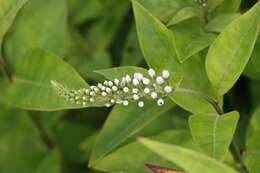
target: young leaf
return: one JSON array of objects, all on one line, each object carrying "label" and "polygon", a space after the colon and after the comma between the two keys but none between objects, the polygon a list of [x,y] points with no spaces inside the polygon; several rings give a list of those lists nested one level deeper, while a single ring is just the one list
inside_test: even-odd
[{"label": "young leaf", "polygon": [[221,173],[219,172],[228,173],[238,173],[235,170],[227,166],[222,163],[215,160],[205,155],[198,152],[174,145],[166,144],[153,141],[148,139],[142,138],[140,138],[139,141],[148,148],[150,149],[162,157],[167,159],[175,163],[181,167],[185,170],[190,173],[201,173],[201,171],[208,173]]},{"label": "young leaf", "polygon": [[99,135],[95,144],[93,150],[90,160],[90,166],[94,166],[98,162],[107,154],[113,150],[127,139],[133,135],[163,113],[175,105],[170,100],[166,100],[166,103],[162,107],[154,106],[154,102],[146,100],[144,108],[140,108],[134,104],[131,104],[127,107],[120,105],[115,106],[107,119],[103,128]]},{"label": "young leaf", "polygon": [[[132,142],[120,148],[114,152],[110,154],[100,161],[94,168],[97,169],[102,170],[106,172],[116,172],[139,173],[152,173],[149,169],[144,166],[147,164],[154,164],[159,165],[170,168],[175,168],[180,169],[179,167],[172,163],[159,156],[153,152],[148,149],[138,142]],[[151,139],[156,140],[167,143],[184,146],[189,148],[193,148],[195,146],[192,140],[191,133],[187,130],[167,130],[151,137]]]},{"label": "young leaf", "polygon": [[238,112],[231,112],[220,116],[216,115],[194,115],[190,117],[189,122],[190,127],[192,135],[196,143],[200,146],[201,150],[205,152],[205,154],[218,160],[223,160],[227,152],[236,128],[237,123],[239,118],[239,116]]},{"label": "young leaf", "polygon": [[55,55],[49,52],[39,48],[29,50],[24,57],[18,59],[17,63],[15,65],[15,70],[13,78],[14,82],[5,84],[0,86],[2,95],[0,99],[0,102],[7,104],[12,107],[17,107],[26,109],[41,110],[52,110],[74,108],[81,108],[81,105],[72,104],[64,98],[59,96],[57,92],[51,87],[50,80],[57,80],[65,86],[73,89],[87,88],[88,85],[71,66]]},{"label": "young leaf", "polygon": [[206,64],[206,70],[209,78],[212,83],[217,89],[219,95],[223,95],[229,91],[235,83],[243,71],[248,61],[251,54],[259,31],[260,21],[260,1],[254,7],[244,14],[235,20],[223,30],[221,34],[217,38],[211,46],[207,55]]}]

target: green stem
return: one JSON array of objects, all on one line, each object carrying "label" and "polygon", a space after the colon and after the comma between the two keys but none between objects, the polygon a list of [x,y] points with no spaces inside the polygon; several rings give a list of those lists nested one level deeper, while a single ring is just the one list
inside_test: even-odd
[{"label": "green stem", "polygon": [[198,97],[201,98],[206,101],[213,106],[216,111],[217,111],[218,115],[220,115],[224,114],[223,110],[220,108],[218,102],[208,96],[196,91],[183,88],[178,88],[173,92],[178,93],[185,93],[193,95]]}]

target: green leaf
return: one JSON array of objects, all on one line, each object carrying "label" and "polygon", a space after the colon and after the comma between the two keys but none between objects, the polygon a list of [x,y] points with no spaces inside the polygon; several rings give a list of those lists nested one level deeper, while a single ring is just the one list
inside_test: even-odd
[{"label": "green leaf", "polygon": [[35,173],[61,173],[61,158],[59,152],[56,150],[52,150],[52,151],[48,153],[48,154],[43,160],[38,167]]},{"label": "green leaf", "polygon": [[181,9],[191,5],[193,3],[189,0],[173,0],[175,1],[169,0],[139,0],[137,1],[141,4],[152,13],[156,16],[160,18],[162,21],[167,22]]},{"label": "green leaf", "polygon": [[140,138],[139,141],[148,148],[162,157],[167,159],[175,163],[181,167],[185,170],[190,173],[201,173],[201,171],[208,173],[221,173],[219,172],[228,173],[238,173],[235,170],[227,166],[222,163],[215,160],[205,155],[185,148],[174,145],[172,145],[156,142],[148,139],[142,138]]},{"label": "green leaf", "polygon": [[[191,19],[183,22],[177,25],[171,26],[170,28],[174,35],[174,40],[176,49],[176,53],[179,61],[182,63],[188,59],[188,58],[192,58],[192,56],[199,52],[210,45],[214,40],[216,37],[216,35],[211,33],[206,33],[201,23],[201,21],[196,18]],[[189,28],[193,28],[192,30]]]},{"label": "green leaf", "polygon": [[[138,142],[132,142],[120,148],[114,152],[107,156],[97,164],[94,168],[100,170],[107,172],[112,172],[143,173],[149,173],[152,172],[143,165],[148,163],[173,168],[177,168],[178,166],[160,157],[156,154],[151,151]],[[163,142],[179,145],[191,148],[194,148],[194,144],[193,144],[191,135],[190,135],[189,131],[185,130],[167,130],[151,137],[151,139],[156,140]]]},{"label": "green leaf", "polygon": [[53,52],[60,56],[64,56],[66,52],[67,27],[66,18],[67,14],[66,9],[66,5],[64,0],[32,0],[28,2],[19,15],[12,26],[4,43],[4,56],[12,70],[13,70],[15,63],[24,56],[27,51],[32,48],[39,47],[44,48]]},{"label": "green leaf", "polygon": [[195,141],[200,147],[203,152],[209,156],[214,158],[218,160],[223,160],[228,151],[228,149],[233,137],[239,117],[239,113],[237,112],[231,112],[220,116],[218,115],[194,115],[189,118],[189,123],[192,135]]},{"label": "green leaf", "polygon": [[208,5],[206,7],[209,12],[213,11],[214,9],[224,2],[224,0],[208,0],[206,4]]},{"label": "green leaf", "polygon": [[213,14],[217,14],[218,15],[226,13],[233,13],[237,12],[240,6],[241,2],[241,0],[225,0],[214,10]]},{"label": "green leaf", "polygon": [[[145,8],[140,5],[137,1],[133,0],[133,4],[136,21],[137,29],[138,36],[140,45],[144,56],[149,66],[153,68],[159,72],[165,69],[169,70],[171,74],[170,80],[169,81],[170,85],[178,87],[181,79],[183,79],[181,83],[181,87],[187,88],[202,92],[214,97],[214,91],[210,88],[210,84],[207,78],[206,74],[204,70],[204,63],[201,58],[197,55],[193,57],[188,61],[186,61],[182,64],[179,62],[175,52],[174,44],[174,40],[172,32],[165,27],[162,23],[148,12]],[[181,94],[175,93],[170,96],[176,103],[184,108],[189,111],[196,113],[209,113],[215,112],[214,108],[206,102],[200,98],[192,96],[189,94]]]},{"label": "green leaf", "polygon": [[28,0],[2,0],[0,3],[0,38],[0,47],[4,36],[13,22],[17,14],[22,7],[26,4]]},{"label": "green leaf", "polygon": [[182,9],[177,12],[171,19],[168,23],[167,26],[175,25],[176,24],[188,19],[195,17],[200,17],[198,18],[203,19],[203,15],[202,11],[197,8],[191,7],[186,7]]},{"label": "green leaf", "polygon": [[231,14],[222,14],[218,16],[217,16],[210,21],[206,26],[206,30],[212,32],[222,32],[225,28],[227,26],[235,19],[239,17],[241,15],[238,13],[233,13]]},{"label": "green leaf", "polygon": [[15,172],[24,173],[35,173],[48,151],[47,146],[43,142],[40,134],[38,130],[35,126],[27,113],[22,111],[10,110],[6,110],[1,107],[0,110],[0,171],[2,173],[17,173]]},{"label": "green leaf", "polygon": [[121,144],[127,139],[143,128],[163,113],[175,105],[171,101],[167,99],[162,107],[154,106],[154,102],[149,100],[145,101],[145,107],[141,108],[134,104],[131,104],[127,107],[120,105],[115,106],[112,111],[109,115],[100,133],[94,146],[92,154],[90,160],[90,166],[94,166],[98,162],[107,154],[109,153]]},{"label": "green leaf", "polygon": [[3,97],[1,97],[0,102],[8,105],[12,107],[17,107],[26,109],[39,110],[53,110],[75,108],[80,108],[83,106],[69,103],[67,100],[57,94],[55,90],[51,87],[50,82],[52,80],[57,80],[65,86],[69,88],[79,89],[88,87],[88,85],[77,73],[71,66],[55,55],[49,52],[39,48],[29,50],[23,58],[19,58],[15,66],[15,71],[13,76],[14,82],[10,83],[6,83],[1,82],[1,89],[3,93]]},{"label": "green leaf", "polygon": [[260,13],[260,3],[258,2],[254,7],[244,14],[235,20],[223,30],[221,34],[217,38],[211,46],[207,55],[206,64],[206,70],[209,78],[212,83],[217,89],[219,95],[223,95],[229,91],[235,83],[243,71],[248,61],[251,54],[259,31]]},{"label": "green leaf", "polygon": [[258,173],[260,170],[260,142],[259,138],[260,128],[259,124],[260,116],[260,108],[258,105],[258,107],[254,112],[250,121],[249,128],[247,131],[246,144],[246,150],[243,155],[243,159],[250,173]]}]

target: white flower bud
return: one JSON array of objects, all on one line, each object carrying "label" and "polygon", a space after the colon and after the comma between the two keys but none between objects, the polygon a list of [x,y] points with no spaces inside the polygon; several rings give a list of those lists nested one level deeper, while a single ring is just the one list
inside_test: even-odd
[{"label": "white flower bud", "polygon": [[94,102],[94,98],[90,98],[90,102]]},{"label": "white flower bud", "polygon": [[149,76],[154,77],[155,77],[156,74],[154,69],[149,69],[148,72]]},{"label": "white flower bud", "polygon": [[124,106],[126,106],[130,103],[126,100],[124,100],[123,103]]},{"label": "white flower bud", "polygon": [[165,79],[169,78],[170,74],[169,75],[169,71],[165,70],[163,70],[162,73],[163,78]]},{"label": "white flower bud", "polygon": [[82,106],[86,106],[86,102],[81,103],[84,105]]},{"label": "white flower bud", "polygon": [[164,89],[165,92],[168,93],[172,92],[172,87],[170,86],[165,86]]},{"label": "white flower bud", "polygon": [[116,100],[112,99],[110,101],[112,104],[116,102],[114,101]]},{"label": "white flower bud", "polygon": [[131,82],[131,77],[128,75],[127,74],[125,78],[127,83]]},{"label": "white flower bud", "polygon": [[106,89],[105,85],[104,87],[103,85],[101,88],[102,91],[105,91]]},{"label": "white flower bud", "polygon": [[144,91],[145,94],[147,94],[151,91],[150,90],[149,88],[145,88]]},{"label": "white flower bud", "polygon": [[93,90],[96,86],[91,86],[89,87]]},{"label": "white flower bud", "polygon": [[113,82],[112,81],[108,81],[108,84],[110,87],[113,86]]},{"label": "white flower bud", "polygon": [[82,100],[86,100],[86,97],[82,97]]},{"label": "white flower bud", "polygon": [[106,107],[110,107],[112,105],[108,104],[105,104]]},{"label": "white flower bud", "polygon": [[89,93],[89,89],[85,89],[85,93],[88,94]]},{"label": "white flower bud", "polygon": [[133,97],[134,100],[138,100],[140,97],[136,94],[134,94]]},{"label": "white flower bud", "polygon": [[106,85],[108,85],[108,81],[106,79],[103,84]]},{"label": "white flower bud", "polygon": [[160,106],[162,106],[164,104],[164,100],[162,99],[158,99],[157,101],[157,105]]},{"label": "white flower bud", "polygon": [[100,83],[98,83],[98,87],[101,88],[103,85]]},{"label": "white flower bud", "polygon": [[98,92],[99,90],[96,86],[94,89],[95,92]]},{"label": "white flower bud", "polygon": [[135,85],[135,86],[139,84],[139,83],[138,79],[134,78],[133,81],[133,85]]},{"label": "white flower bud", "polygon": [[113,91],[117,91],[118,88],[115,86],[113,86],[112,89]]},{"label": "white flower bud", "polygon": [[150,82],[151,81],[147,78],[143,78],[142,80],[143,84],[148,85]]},{"label": "white flower bud", "polygon": [[102,96],[106,96],[108,94],[106,92],[102,92],[101,94]]},{"label": "white flower bud", "polygon": [[128,87],[124,87],[123,90],[125,93],[129,92],[129,88]]},{"label": "white flower bud", "polygon": [[134,73],[134,78],[138,80],[142,80],[143,76],[141,73],[136,73],[138,72]]},{"label": "white flower bud", "polygon": [[136,94],[137,92],[138,94],[138,89],[137,88],[133,88],[132,91],[132,92]]},{"label": "white flower bud", "polygon": [[120,81],[116,78],[115,77],[114,82],[116,85],[119,85]]},{"label": "white flower bud", "polygon": [[143,101],[139,101],[138,104],[138,105],[140,108],[144,107],[144,102]]},{"label": "white flower bud", "polygon": [[106,92],[109,93],[111,92],[111,89],[110,88],[106,88]]},{"label": "white flower bud", "polygon": [[90,93],[91,97],[92,96],[96,93],[92,91]]},{"label": "white flower bud", "polygon": [[164,79],[160,76],[156,78],[157,85],[158,83],[159,85],[163,83],[164,83]]},{"label": "white flower bud", "polygon": [[152,92],[151,95],[151,96],[153,99],[157,98],[157,93],[156,92]]}]

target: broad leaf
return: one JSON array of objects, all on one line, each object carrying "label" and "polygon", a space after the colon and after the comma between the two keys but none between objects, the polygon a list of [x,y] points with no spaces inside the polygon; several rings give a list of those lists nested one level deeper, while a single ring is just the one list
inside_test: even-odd
[{"label": "broad leaf", "polygon": [[[138,142],[132,142],[120,148],[107,156],[97,164],[94,168],[100,170],[107,172],[112,172],[143,173],[152,173],[149,169],[145,167],[145,164],[154,164],[166,167],[175,168],[179,168],[176,165],[160,157],[156,154],[151,151]],[[194,148],[194,144],[193,144],[191,135],[190,135],[189,131],[185,130],[167,130],[151,137],[151,139],[156,140],[167,143],[184,146],[190,148]]]},{"label": "broad leaf", "polygon": [[61,173],[61,158],[59,153],[58,150],[52,150],[52,151],[48,153],[48,154],[42,161],[39,165],[35,173]]},{"label": "broad leaf", "polygon": [[[172,76],[168,82],[173,86],[178,86],[181,79],[183,79],[181,85],[182,87],[192,89],[198,91],[205,92],[209,95],[214,97],[213,91],[210,87],[208,79],[203,68],[203,61],[199,56],[195,56],[186,61],[182,64],[179,62],[175,52],[174,43],[174,38],[172,32],[165,27],[160,21],[153,16],[143,7],[137,2],[133,0],[133,4],[136,21],[137,29],[138,36],[140,45],[144,56],[149,66],[155,69],[159,72],[165,69],[169,70]],[[177,104],[190,111],[194,113],[206,113],[215,112],[212,106],[200,98],[192,96],[189,94],[179,94],[175,93],[171,97]]]},{"label": "broad leaf", "polygon": [[199,146],[203,152],[209,156],[214,158],[218,160],[223,160],[228,151],[229,146],[232,140],[236,127],[239,117],[239,116],[238,112],[231,112],[220,116],[216,115],[194,115],[190,117],[189,122],[190,127],[192,135],[195,141]]},{"label": "broad leaf", "polygon": [[109,153],[121,144],[130,137],[147,125],[163,113],[175,105],[170,100],[166,100],[166,103],[162,107],[156,106],[154,102],[147,100],[144,107],[140,108],[135,104],[133,103],[126,107],[121,105],[115,106],[110,114],[103,127],[99,135],[93,148],[93,151],[90,160],[90,166],[93,166],[99,162],[105,155]]},{"label": "broad leaf", "polygon": [[238,13],[233,13],[231,14],[222,14],[218,16],[217,16],[210,21],[206,26],[206,30],[212,32],[222,32],[225,28],[227,26],[235,19],[239,17],[241,15]]},{"label": "broad leaf", "polygon": [[213,14],[218,15],[222,14],[233,13],[237,12],[240,6],[242,0],[224,0],[215,10],[213,13]]},{"label": "broad leaf", "polygon": [[29,51],[27,53],[23,58],[19,58],[15,66],[15,70],[13,78],[15,82],[11,83],[4,83],[2,80],[1,85],[2,95],[0,99],[1,102],[9,106],[14,107],[37,110],[55,110],[60,109],[79,108],[83,107],[80,105],[72,104],[64,98],[59,96],[53,88],[51,87],[50,82],[52,80],[56,80],[65,86],[71,89],[76,89],[85,88],[89,86],[77,73],[71,66],[55,55],[49,52],[42,49],[37,48]]},{"label": "broad leaf", "polygon": [[153,141],[148,139],[142,138],[140,138],[139,141],[148,148],[162,157],[167,159],[175,163],[181,167],[185,170],[190,173],[201,173],[201,171],[209,173],[217,173],[221,172],[226,173],[238,173],[235,170],[227,166],[222,163],[215,160],[205,155],[198,152],[174,145],[166,144]]},{"label": "broad leaf", "polygon": [[224,0],[209,0],[206,2],[207,6],[206,7],[209,12],[213,11],[214,9],[224,2]]},{"label": "broad leaf", "polygon": [[206,64],[206,68],[208,76],[213,85],[217,88],[219,95],[223,95],[229,91],[235,83],[243,71],[248,61],[251,54],[259,31],[260,21],[260,3],[258,2],[255,6],[246,13],[239,17],[226,27],[223,31],[217,38],[211,46],[207,55]]},{"label": "broad leaf", "polygon": [[66,52],[67,27],[66,18],[67,13],[66,10],[66,5],[64,0],[30,0],[26,5],[21,12],[10,29],[9,34],[4,43],[4,56],[12,70],[14,70],[14,66],[17,60],[22,58],[25,54],[30,48],[39,47],[44,48],[53,52],[60,56],[64,56]]}]

